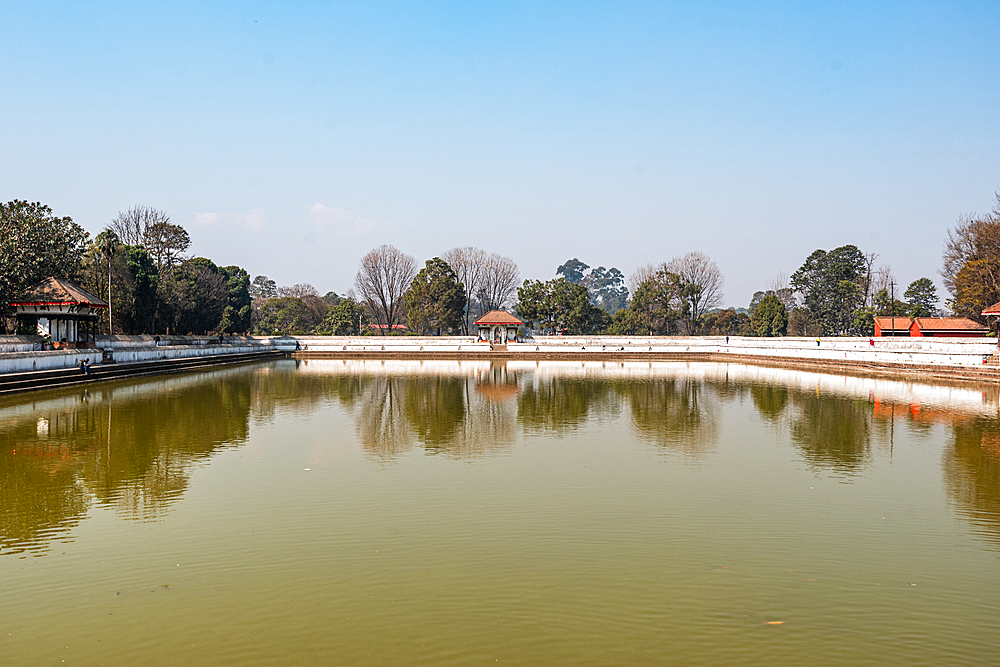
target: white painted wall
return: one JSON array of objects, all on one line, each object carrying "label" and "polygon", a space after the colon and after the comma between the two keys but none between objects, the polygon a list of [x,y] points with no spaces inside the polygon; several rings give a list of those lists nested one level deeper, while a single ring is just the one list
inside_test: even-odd
[{"label": "white painted wall", "polygon": [[[84,358],[89,359],[91,364],[100,364],[103,358],[102,349],[69,349],[31,352],[0,353],[0,373],[61,369],[77,367]],[[239,354],[274,350],[274,346],[257,344],[201,346],[190,345],[149,347],[127,347],[113,350],[116,363],[144,362],[148,361],[186,358],[226,354]]]},{"label": "white painted wall", "polygon": [[28,371],[37,371],[78,367],[81,361],[86,358],[93,364],[99,364],[102,359],[102,350],[57,350],[29,352],[0,353],[0,373],[8,373]]},{"label": "white painted wall", "polygon": [[14,335],[4,335],[0,337],[0,353],[29,352],[40,348],[42,337],[35,335],[26,335],[22,336]]},{"label": "white painted wall", "polygon": [[[803,360],[852,361],[968,367],[983,365],[983,359],[997,351],[996,338],[875,338],[872,346],[867,338],[822,338],[819,345],[811,338],[754,338],[730,337],[728,345],[724,337],[644,337],[548,336],[521,343],[507,343],[509,352],[541,352],[553,354],[564,352],[595,352],[614,357],[615,351],[662,353],[681,352],[724,353]],[[163,337],[159,347],[154,347],[152,336],[114,336],[98,342],[98,346],[113,348],[116,361],[124,363],[267,350],[329,352],[401,352],[405,353],[438,352],[460,353],[489,351],[490,345],[473,337],[358,336],[352,337],[299,336],[293,337],[241,337],[221,346],[211,337]],[[8,337],[0,338],[0,373],[74,367],[84,356],[97,364],[101,357],[101,350],[62,350],[42,352],[25,352],[23,346],[30,346],[32,337]]]},{"label": "white painted wall", "polygon": [[[817,359],[831,361],[843,360],[868,362],[960,366],[982,366],[984,358],[998,351],[996,338],[860,338],[838,337],[822,338],[818,346],[815,338],[789,337],[778,338],[730,337],[727,345],[726,337],[662,337],[548,336],[521,343],[507,343],[508,352],[598,352],[613,356],[614,351],[662,353],[676,352],[723,353],[810,360]],[[334,337],[299,336],[285,339],[257,339],[263,342],[273,342],[282,350],[294,350],[296,340],[302,350],[318,352],[445,352],[490,351],[489,343],[475,341],[475,337],[420,337],[410,336],[388,337]]]},{"label": "white painted wall", "polygon": [[863,338],[838,337],[821,338],[818,346],[815,338],[794,337],[772,338],[730,337],[728,345],[724,337],[538,337],[534,342],[509,344],[508,351],[539,351],[556,353],[560,351],[611,351],[622,348],[628,352],[711,352],[795,359],[836,361],[841,360],[886,363],[947,365],[952,366],[982,366],[984,358],[997,352],[997,340],[993,338]]}]

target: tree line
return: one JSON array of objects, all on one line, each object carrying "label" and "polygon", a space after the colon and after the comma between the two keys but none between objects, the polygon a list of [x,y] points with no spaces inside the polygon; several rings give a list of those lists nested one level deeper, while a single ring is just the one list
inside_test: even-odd
[{"label": "tree line", "polygon": [[[423,267],[411,256],[388,244],[375,248],[362,258],[352,287],[343,297],[331,291],[322,295],[309,283],[281,287],[264,275],[253,277],[240,266],[219,266],[206,257],[189,257],[190,235],[162,211],[139,205],[122,212],[94,239],[69,217],[56,217],[48,206],[16,200],[0,205],[0,306],[6,331],[14,324],[7,304],[29,285],[51,275],[65,276],[112,303],[112,320],[104,328],[115,333],[225,333],[345,335],[374,334],[471,335],[475,319],[492,310],[513,310],[532,331],[544,333],[632,335],[726,335],[767,336],[872,335],[876,315],[919,317],[940,314],[935,284],[926,276],[911,282],[898,299],[894,274],[888,265],[874,266],[878,256],[851,245],[813,251],[789,277],[779,275],[755,294],[747,308],[722,308],[724,277],[716,262],[701,252],[689,252],[662,263],[640,266],[628,279],[618,268],[593,267],[574,257],[557,266],[553,280],[523,280],[513,259],[473,247],[456,247],[426,261]],[[990,214],[962,216],[946,236],[941,274],[951,296],[945,304],[952,313],[983,322],[982,310],[1000,300],[1000,192]]]}]

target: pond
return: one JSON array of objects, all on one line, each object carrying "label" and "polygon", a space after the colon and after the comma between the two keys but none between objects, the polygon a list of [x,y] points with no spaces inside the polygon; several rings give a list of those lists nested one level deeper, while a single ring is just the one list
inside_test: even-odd
[{"label": "pond", "polygon": [[779,665],[986,664],[1000,655],[1000,397],[998,387],[875,379],[726,364],[285,360],[216,370],[0,398],[0,655],[5,663],[99,665],[333,665]]}]

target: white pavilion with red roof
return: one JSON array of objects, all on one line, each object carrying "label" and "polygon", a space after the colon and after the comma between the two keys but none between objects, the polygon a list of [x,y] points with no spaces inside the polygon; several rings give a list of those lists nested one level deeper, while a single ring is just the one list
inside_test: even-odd
[{"label": "white pavilion with red roof", "polygon": [[50,277],[28,288],[25,293],[10,303],[22,328],[32,328],[40,335],[50,337],[54,347],[87,347],[94,343],[99,311],[108,309],[108,303],[84,289],[62,278]]},{"label": "white pavilion with red roof", "polygon": [[501,310],[492,310],[477,319],[474,323],[478,328],[479,338],[488,341],[493,344],[504,345],[509,341],[515,341],[518,327],[524,323],[509,312]]}]

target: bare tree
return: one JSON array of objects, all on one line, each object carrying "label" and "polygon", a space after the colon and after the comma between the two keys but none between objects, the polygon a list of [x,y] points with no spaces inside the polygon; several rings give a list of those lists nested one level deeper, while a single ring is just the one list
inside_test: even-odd
[{"label": "bare tree", "polygon": [[634,295],[640,286],[644,283],[654,278],[660,270],[666,269],[666,264],[661,263],[658,267],[648,263],[638,267],[629,277],[628,282],[629,292]]},{"label": "bare tree", "polygon": [[150,228],[157,224],[169,223],[170,218],[165,212],[141,204],[132,207],[123,212],[119,212],[118,216],[109,224],[109,228],[114,232],[122,244],[132,246],[145,246]]},{"label": "bare tree", "polygon": [[774,294],[782,303],[788,312],[794,309],[798,305],[798,301],[793,289],[790,286],[787,274],[780,272],[766,285],[766,294]]},{"label": "bare tree", "polygon": [[872,303],[881,290],[886,290],[887,294],[891,294],[892,290],[890,286],[894,284],[899,286],[896,280],[891,267],[888,264],[884,264],[871,274],[871,287],[870,291]]},{"label": "bare tree", "polygon": [[954,297],[958,294],[958,274],[973,260],[985,260],[978,264],[976,273],[979,277],[980,282],[984,282],[995,293],[1000,291],[1000,274],[996,268],[1000,263],[1000,192],[997,192],[993,211],[986,215],[966,215],[960,216],[954,229],[949,229],[948,236],[943,255],[943,266],[941,272],[945,286]]},{"label": "bare tree", "polygon": [[692,329],[697,323],[700,316],[705,312],[722,304],[724,278],[716,263],[702,252],[690,252],[683,256],[672,259],[667,265],[667,270],[677,275],[682,279],[689,308],[689,322]]},{"label": "bare tree", "polygon": [[182,255],[190,246],[191,242],[189,234],[182,226],[171,223],[168,215],[163,211],[144,205],[136,205],[118,215],[108,226],[113,231],[123,245],[145,247],[158,269],[178,264],[182,259]]},{"label": "bare tree", "polygon": [[276,289],[276,295],[279,297],[293,297],[300,298],[306,296],[318,296],[318,290],[312,284],[306,283],[301,283],[291,286],[281,286]]},{"label": "bare tree", "polygon": [[486,269],[488,254],[483,250],[472,247],[456,247],[441,255],[442,259],[455,271],[458,281],[465,287],[466,300],[463,310],[462,333],[468,336],[474,315],[474,300],[481,289],[483,276]]},{"label": "bare tree", "polygon": [[502,310],[512,304],[518,286],[520,282],[520,272],[518,266],[512,259],[502,256],[497,253],[491,253],[486,260],[481,280],[481,285],[476,294],[479,304],[484,312],[492,310]]},{"label": "bare tree", "polygon": [[362,258],[354,284],[358,295],[369,311],[372,321],[381,325],[381,334],[388,334],[404,313],[405,308],[402,296],[416,275],[416,262],[412,256],[407,255],[391,245],[383,245],[371,251]]},{"label": "bare tree", "polygon": [[144,245],[159,269],[176,265],[183,260],[183,254],[190,246],[191,242],[189,234],[182,226],[168,222],[157,222],[148,229]]},{"label": "bare tree", "polygon": [[872,268],[878,256],[878,253],[869,253],[864,255],[865,271],[863,279],[864,298],[863,305],[866,307],[871,306],[876,292],[872,289],[874,276]]}]

